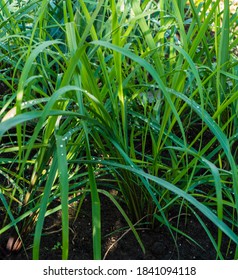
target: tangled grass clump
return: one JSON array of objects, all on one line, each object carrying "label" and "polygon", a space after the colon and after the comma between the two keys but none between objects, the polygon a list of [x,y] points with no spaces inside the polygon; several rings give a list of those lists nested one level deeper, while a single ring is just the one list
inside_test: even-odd
[{"label": "tangled grass clump", "polygon": [[[221,259],[225,257],[221,250],[224,234],[230,238],[229,246],[238,244],[237,232],[238,194],[238,152],[237,148],[238,120],[237,58],[232,51],[237,42],[237,14],[231,14],[229,1],[224,0],[224,9],[219,8],[220,1],[209,0],[195,6],[195,1],[139,1],[109,0],[105,1],[61,0],[8,1],[0,0],[1,27],[0,32],[0,82],[5,91],[0,100],[0,152],[0,174],[2,182],[0,186],[1,210],[6,214],[1,224],[0,235],[14,229],[16,234],[10,237],[7,247],[11,252],[24,244],[24,236],[34,231],[33,258],[38,259],[40,255],[40,245],[45,216],[62,210],[62,259],[68,259],[69,236],[69,204],[79,201],[78,214],[85,197],[91,196],[94,259],[101,259],[101,217],[99,193],[109,197],[119,210],[133,232],[143,250],[144,248],[135,226],[140,220],[152,228],[155,221],[167,226],[173,237],[176,230],[171,225],[167,215],[171,207],[178,206],[181,212],[184,207],[196,214],[217,252],[217,258]],[[205,215],[219,230],[215,238],[200,217],[198,211]],[[110,193],[111,188],[118,190],[117,200]],[[105,177],[109,183],[102,186]],[[55,201],[61,204],[53,207]],[[237,249],[233,259],[238,257]]]}]

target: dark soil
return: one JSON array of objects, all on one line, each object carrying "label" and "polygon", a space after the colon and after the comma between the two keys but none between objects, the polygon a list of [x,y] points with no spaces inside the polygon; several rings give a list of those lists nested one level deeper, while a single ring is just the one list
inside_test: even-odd
[{"label": "dark soil", "polygon": [[[185,212],[180,215],[179,229],[195,240],[199,246],[193,242],[187,237],[180,234],[175,234],[177,248],[171,234],[165,226],[156,225],[154,229],[142,228],[138,228],[138,232],[145,246],[145,255],[142,251],[131,230],[127,233],[128,228],[123,218],[114,205],[105,197],[101,197],[102,205],[102,256],[107,260],[199,260],[212,260],[216,259],[216,252],[209,238],[200,224],[194,215]],[[80,214],[75,222],[71,221],[70,226],[70,237],[69,260],[93,260],[92,247],[91,209],[90,198],[87,198],[83,204]],[[45,221],[44,234],[42,237],[40,259],[45,260],[57,260],[61,259],[61,240],[60,211],[56,215],[47,217]],[[17,260],[21,260],[32,259],[32,245],[33,237],[29,234],[24,240],[24,248],[17,253],[11,254],[7,253],[4,247],[9,236],[5,234],[0,239],[1,248],[0,253],[0,259]],[[223,248],[222,252],[225,259],[234,259],[234,245],[232,245],[227,252],[228,239],[224,236]],[[177,209],[172,209],[169,215],[170,223],[177,227],[178,213]],[[215,238],[217,234],[217,229],[203,216],[203,220]]]}]

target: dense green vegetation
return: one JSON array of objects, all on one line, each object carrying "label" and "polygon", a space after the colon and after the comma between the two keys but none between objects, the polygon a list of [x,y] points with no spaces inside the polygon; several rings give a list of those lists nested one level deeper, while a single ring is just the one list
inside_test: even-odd
[{"label": "dense green vegetation", "polygon": [[[86,196],[90,195],[92,203],[92,234],[94,258],[101,259],[101,225],[100,208],[104,201],[98,197],[108,196],[120,211],[143,249],[136,227],[139,223],[152,227],[157,222],[167,226],[174,237],[177,229],[171,226],[167,216],[169,209],[175,206],[194,212],[216,249],[218,260],[225,257],[221,251],[224,235],[230,238],[230,244],[238,244],[237,230],[238,226],[238,140],[238,61],[236,55],[238,16],[229,12],[229,1],[224,0],[224,10],[219,7],[220,0],[200,2],[181,0],[157,1],[117,0],[79,1],[61,0],[0,0],[0,80],[1,86],[0,109],[0,195],[1,201],[0,208],[5,214],[5,219],[1,220],[0,235],[14,228],[24,243],[24,235],[34,232],[33,259],[39,259],[41,237],[45,217],[62,210],[62,259],[68,259],[69,229],[68,204],[77,204],[76,215],[80,215],[80,208]],[[218,227],[218,235],[213,236],[201,217],[201,212]],[[117,197],[111,194],[111,188],[118,191]],[[25,231],[19,230],[23,222]],[[238,249],[233,258],[238,259]]]}]

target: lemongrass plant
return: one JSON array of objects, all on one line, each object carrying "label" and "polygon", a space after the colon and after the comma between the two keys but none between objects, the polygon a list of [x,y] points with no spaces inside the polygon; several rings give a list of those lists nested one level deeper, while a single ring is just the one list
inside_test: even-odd
[{"label": "lemongrass plant", "polygon": [[[143,245],[133,223],[144,222],[150,227],[157,223],[167,226],[176,242],[175,232],[181,232],[171,226],[167,216],[170,209],[177,204],[182,212],[185,207],[195,212],[198,220],[204,228],[217,252],[217,258],[226,258],[221,251],[224,234],[230,238],[232,244],[238,245],[237,230],[238,193],[237,154],[237,58],[232,52],[236,42],[235,35],[231,32],[238,18],[229,13],[229,1],[224,1],[224,10],[220,9],[219,2],[209,0],[203,4],[195,5],[195,1],[125,1],[110,0],[93,2],[83,1],[26,1],[24,6],[18,1],[0,1],[1,30],[0,47],[1,82],[8,88],[7,98],[1,100],[0,116],[1,158],[0,175],[8,180],[8,186],[1,185],[0,195],[6,218],[1,225],[0,234],[15,228],[16,235],[8,245],[10,250],[17,249],[18,245],[23,243],[27,231],[34,231],[33,258],[40,259],[40,242],[46,216],[60,209],[62,213],[62,259],[68,259],[69,237],[69,220],[68,205],[72,196],[82,204],[85,196],[90,194],[92,203],[92,234],[94,259],[101,259],[101,204],[99,193],[108,196],[117,207],[133,232],[143,251]],[[218,234],[213,236],[198,214],[197,209],[217,226]],[[119,191],[117,202],[106,187],[101,187],[101,178],[112,178],[111,187]],[[60,207],[51,209],[51,202],[60,199]],[[234,258],[238,255],[237,249]]]}]

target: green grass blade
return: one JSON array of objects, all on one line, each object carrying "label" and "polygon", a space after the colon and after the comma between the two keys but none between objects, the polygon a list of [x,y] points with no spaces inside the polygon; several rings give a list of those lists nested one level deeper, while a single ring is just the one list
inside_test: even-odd
[{"label": "green grass blade", "polygon": [[117,208],[126,221],[128,225],[131,229],[143,252],[144,254],[145,252],[145,248],[136,230],[134,226],[130,220],[126,213],[122,208],[115,198],[108,192],[100,189],[98,192],[103,194],[109,198]]},{"label": "green grass blade", "polygon": [[53,161],[50,167],[49,173],[44,190],[40,205],[40,209],[38,218],[35,229],[33,245],[33,258],[34,260],[38,260],[40,256],[40,245],[43,227],[45,215],[46,214],[49,197],[51,192],[51,188],[52,188],[57,175],[57,156],[53,157]]},{"label": "green grass blade", "polygon": [[66,145],[64,136],[56,135],[57,157],[59,175],[60,189],[62,212],[62,259],[66,260],[68,259],[69,237],[69,222],[68,203],[68,192],[69,188],[68,175],[68,167],[66,155]]}]

